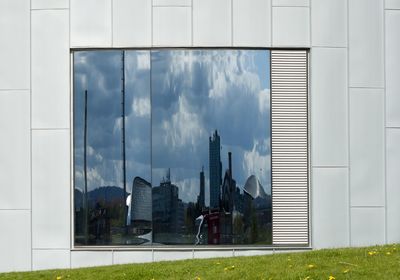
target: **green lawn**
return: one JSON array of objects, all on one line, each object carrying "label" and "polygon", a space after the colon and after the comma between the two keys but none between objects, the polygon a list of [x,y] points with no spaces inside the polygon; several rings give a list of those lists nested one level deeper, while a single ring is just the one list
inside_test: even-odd
[{"label": "green lawn", "polygon": [[99,279],[142,279],[146,280],[156,279],[248,279],[310,279],[400,279],[400,244],[381,246],[362,248],[311,251],[303,253],[289,253],[264,256],[225,258],[152,263],[146,264],[119,265],[104,267],[67,270],[53,270],[34,272],[0,274],[0,279]]}]

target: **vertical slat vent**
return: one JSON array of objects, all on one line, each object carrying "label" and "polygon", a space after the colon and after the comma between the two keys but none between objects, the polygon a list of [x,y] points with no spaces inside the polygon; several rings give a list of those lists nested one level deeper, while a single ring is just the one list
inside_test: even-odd
[{"label": "vertical slat vent", "polygon": [[273,210],[273,245],[309,245],[309,219],[308,182],[308,109],[307,91],[308,87],[307,72],[307,52],[302,50],[291,51],[281,50],[271,50],[271,112],[272,120],[271,124],[272,134],[272,188]]}]

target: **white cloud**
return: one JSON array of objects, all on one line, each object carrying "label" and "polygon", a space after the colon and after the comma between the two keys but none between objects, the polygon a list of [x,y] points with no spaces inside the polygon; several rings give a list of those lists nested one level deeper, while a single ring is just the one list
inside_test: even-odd
[{"label": "white cloud", "polygon": [[264,89],[259,92],[258,97],[259,106],[259,110],[261,113],[265,113],[269,112],[270,108],[270,89]]},{"label": "white cloud", "polygon": [[270,175],[271,163],[271,158],[270,153],[265,153],[263,156],[259,151],[259,149],[263,150],[267,150],[270,142],[270,138],[267,140],[262,142],[258,141],[254,141],[253,147],[251,151],[245,151],[243,159],[243,167],[245,174],[252,175],[256,175],[261,182],[268,182],[270,178],[266,178]]},{"label": "white cloud", "polygon": [[150,69],[150,56],[148,52],[141,52],[136,55],[137,60],[137,70],[143,70]]},{"label": "white cloud", "polygon": [[197,146],[199,141],[205,137],[207,137],[202,123],[201,122],[200,117],[196,112],[191,112],[190,107],[184,95],[179,96],[176,112],[171,117],[170,121],[164,120],[162,124],[163,134],[166,135],[164,142],[166,145],[172,148],[177,147],[185,147],[189,146],[195,149]]},{"label": "white cloud", "polygon": [[150,117],[151,110],[150,101],[148,98],[135,98],[133,101],[132,105],[132,109],[135,115],[139,117]]}]

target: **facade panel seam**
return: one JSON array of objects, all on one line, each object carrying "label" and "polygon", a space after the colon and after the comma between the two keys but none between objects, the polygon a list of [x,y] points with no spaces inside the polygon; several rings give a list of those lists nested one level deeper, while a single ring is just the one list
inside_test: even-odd
[{"label": "facade panel seam", "polygon": [[29,42],[30,49],[29,52],[29,67],[30,71],[29,75],[30,89],[30,111],[29,115],[30,121],[30,173],[30,241],[31,265],[30,269],[33,270],[33,220],[32,216],[33,210],[33,190],[32,177],[33,179],[32,170],[32,139],[33,135],[32,130],[32,78],[32,0],[30,0],[29,27],[29,37],[30,35]]},{"label": "facade panel seam", "polygon": [[383,17],[382,15],[383,23],[383,78],[384,87],[383,104],[383,131],[384,145],[383,149],[384,155],[384,162],[383,160],[384,168],[383,166],[384,172],[384,188],[385,198],[384,196],[385,202],[385,212],[384,231],[385,235],[384,236],[385,240],[384,241],[386,244],[388,240],[388,234],[387,230],[388,226],[387,207],[388,209],[387,200],[388,202],[387,193],[387,150],[386,124],[386,86],[386,31],[386,20],[385,3],[381,6],[383,7],[382,11]]},{"label": "facade panel seam", "polygon": [[43,10],[45,11],[60,10],[69,10],[69,8],[32,8],[29,10],[34,11],[39,11]]},{"label": "facade panel seam", "polygon": [[347,69],[346,81],[347,83],[346,87],[347,95],[347,119],[347,140],[348,152],[347,156],[348,164],[348,187],[347,185],[348,191],[348,199],[347,203],[348,207],[348,230],[349,246],[353,245],[352,244],[352,240],[351,217],[351,187],[350,183],[351,173],[351,168],[350,145],[350,100],[349,95],[350,97],[349,91],[350,87],[349,80],[349,72],[350,64],[349,66],[350,54],[349,29],[350,24],[349,17],[349,0],[346,0],[346,8],[347,24],[346,28],[347,32]]}]

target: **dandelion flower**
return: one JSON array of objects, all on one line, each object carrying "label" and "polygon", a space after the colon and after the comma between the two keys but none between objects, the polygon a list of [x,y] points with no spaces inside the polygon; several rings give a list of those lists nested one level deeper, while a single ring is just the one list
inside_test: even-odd
[{"label": "dandelion flower", "polygon": [[373,256],[377,254],[377,251],[369,251],[368,254],[369,256]]},{"label": "dandelion flower", "polygon": [[334,276],[330,275],[328,279],[329,280],[335,280],[336,278]]},{"label": "dandelion flower", "polygon": [[200,280],[202,279],[198,276],[196,276],[195,280]]},{"label": "dandelion flower", "polygon": [[391,255],[391,252],[386,252],[386,255]]},{"label": "dandelion flower", "polygon": [[316,268],[316,265],[312,264],[309,264],[307,267],[310,269]]},{"label": "dandelion flower", "polygon": [[62,278],[62,276],[58,276],[57,275],[56,280],[61,280]]}]

